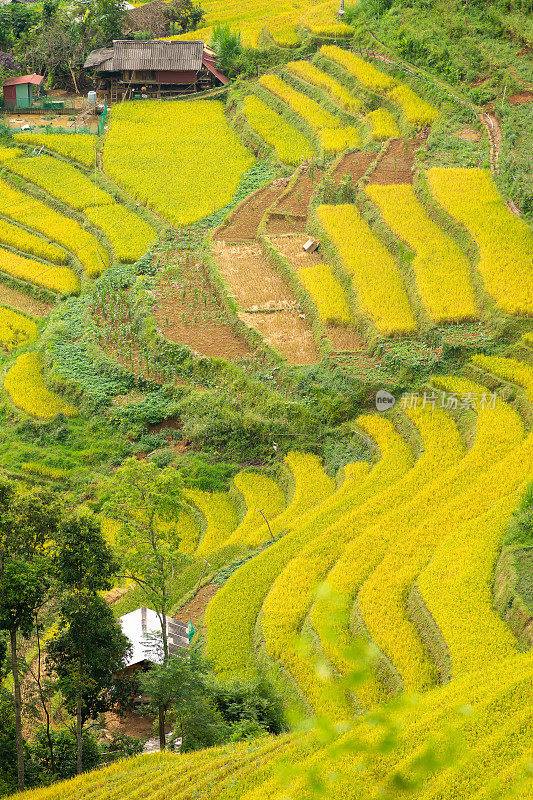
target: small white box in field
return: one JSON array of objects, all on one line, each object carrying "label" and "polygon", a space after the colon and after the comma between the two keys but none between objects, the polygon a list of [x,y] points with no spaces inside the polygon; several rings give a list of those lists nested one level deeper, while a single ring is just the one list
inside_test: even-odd
[{"label": "small white box in field", "polygon": [[311,253],[315,251],[319,246],[319,242],[311,238],[310,238],[303,244],[303,248],[305,252]]}]

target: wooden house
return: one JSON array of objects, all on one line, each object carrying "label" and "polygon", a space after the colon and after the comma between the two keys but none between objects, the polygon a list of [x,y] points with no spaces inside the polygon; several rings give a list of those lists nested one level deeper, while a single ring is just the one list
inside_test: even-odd
[{"label": "wooden house", "polygon": [[45,77],[36,74],[32,74],[8,79],[3,85],[4,105],[6,109],[21,110],[31,108],[34,103],[43,92],[42,85]]},{"label": "wooden house", "polygon": [[98,88],[109,92],[111,102],[123,98],[159,97],[186,92],[192,92],[227,84],[228,79],[215,68],[213,56],[206,51],[202,41],[144,41],[114,40],[113,47],[103,48],[91,52],[83,66],[94,71],[95,78],[101,81]]}]

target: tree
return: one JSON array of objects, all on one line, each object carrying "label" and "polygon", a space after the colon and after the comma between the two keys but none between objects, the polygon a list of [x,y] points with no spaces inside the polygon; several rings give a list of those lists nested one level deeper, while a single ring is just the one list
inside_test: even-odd
[{"label": "tree", "polygon": [[59,633],[48,645],[47,663],[58,675],[58,684],[66,698],[69,710],[76,715],[77,757],[77,769],[80,774],[83,768],[83,725],[87,719],[106,709],[110,702],[107,693],[113,685],[115,675],[121,668],[129,645],[107,604],[97,593],[111,588],[119,565],[104,538],[98,521],[91,513],[82,511],[73,514],[63,520],[58,532],[55,559],[55,573],[58,589],[62,593]]},{"label": "tree", "polygon": [[120,523],[118,538],[125,567],[131,577],[141,588],[148,604],[156,611],[161,625],[163,653],[165,660],[169,654],[167,636],[167,620],[173,583],[177,573],[188,559],[185,555],[179,552],[179,518],[183,505],[182,482],[178,473],[172,468],[159,469],[154,463],[129,458],[115,474],[112,489],[112,498],[104,505],[104,514]]},{"label": "tree", "polygon": [[19,790],[24,788],[24,756],[22,726],[22,705],[17,647],[17,638],[19,633],[28,638],[33,630],[37,611],[46,601],[50,585],[50,561],[47,546],[57,530],[60,514],[59,504],[50,492],[39,490],[30,491],[25,494],[17,493],[13,484],[5,479],[0,479],[0,629],[9,632],[15,706],[15,721],[17,748],[17,769]]},{"label": "tree", "polygon": [[165,724],[169,716],[181,735],[183,751],[220,744],[227,736],[228,730],[221,715],[210,701],[209,693],[206,687],[207,666],[195,650],[190,653],[186,651],[170,656],[161,663],[157,663],[141,677],[141,686],[143,691],[150,699],[152,710],[159,712],[159,730],[160,750],[165,749]]},{"label": "tree", "polygon": [[58,633],[48,644],[46,662],[48,668],[53,670],[57,676],[57,688],[63,693],[68,711],[76,716],[76,728],[77,750],[76,770],[79,775],[83,770],[83,726],[87,720],[109,709],[111,704],[109,693],[114,684],[115,676],[124,666],[124,659],[130,645],[129,640],[125,637],[108,604],[98,595],[82,592],[75,596],[66,594],[61,607]]},{"label": "tree", "polygon": [[195,30],[202,24],[205,19],[205,13],[200,5],[196,5],[190,0],[172,0],[165,9],[165,13],[168,18],[174,25],[178,25],[182,33]]}]

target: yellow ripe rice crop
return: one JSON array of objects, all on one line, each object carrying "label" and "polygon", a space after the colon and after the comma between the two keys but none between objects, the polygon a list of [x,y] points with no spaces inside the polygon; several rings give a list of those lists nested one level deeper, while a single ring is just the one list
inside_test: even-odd
[{"label": "yellow ripe rice crop", "polygon": [[4,382],[4,388],[16,406],[32,416],[44,419],[50,419],[60,413],[70,416],[77,415],[77,410],[63,401],[59,396],[49,391],[45,384],[40,360],[35,353],[24,353],[18,357],[16,362],[7,373]]},{"label": "yellow ripe rice crop", "polygon": [[335,155],[347,149],[355,149],[359,148],[361,144],[361,140],[359,132],[354,127],[348,126],[341,128],[327,128],[321,129],[318,133],[318,138],[322,147],[326,154]]},{"label": "yellow ripe rice crop", "polygon": [[112,205],[98,206],[89,206],[84,209],[84,213],[95,226],[102,230],[111,243],[116,259],[122,263],[133,263],[146,253],[157,237],[157,232],[148,222],[117,203]]},{"label": "yellow ripe rice crop", "polygon": [[204,515],[206,522],[206,529],[197,548],[197,555],[206,555],[223,546],[239,522],[236,506],[226,492],[219,492],[212,493],[195,489],[186,489],[185,494],[187,500],[195,505]]},{"label": "yellow ripe rice crop", "polygon": [[392,77],[376,68],[358,56],[351,52],[340,48],[335,45],[323,45],[320,50],[320,54],[345,68],[347,72],[359,82],[363,86],[373,91],[381,91],[389,89],[397,84],[396,80]]},{"label": "yellow ripe rice crop", "polygon": [[[434,669],[406,611],[405,600],[409,588],[428,562],[438,543],[455,527],[485,513],[495,505],[520,489],[533,475],[533,438],[523,440],[523,425],[516,412],[500,401],[492,408],[479,409],[476,441],[457,469],[441,475],[424,489],[403,512],[401,524],[395,526],[394,538],[380,563],[359,590],[358,607],[372,638],[394,663],[409,690],[426,690],[435,679]],[[474,391],[475,383],[455,381],[456,387],[467,386]],[[390,521],[381,521],[381,527]]]},{"label": "yellow ripe rice crop", "polygon": [[397,236],[404,240],[416,253],[412,266],[421,300],[430,318],[435,322],[453,322],[476,319],[478,314],[470,278],[470,267],[467,259],[455,242],[432,221],[409,184],[395,184],[386,186],[368,185],[365,191],[378,207],[385,222]]},{"label": "yellow ripe rice crop", "polygon": [[365,118],[372,128],[372,140],[379,141],[402,136],[401,132],[393,115],[387,110],[383,108],[379,108],[366,114]]},{"label": "yellow ripe rice crop", "polygon": [[21,156],[24,152],[19,148],[9,147],[5,147],[0,145],[0,163],[5,162],[13,158]]},{"label": "yellow ripe rice crop", "polygon": [[308,61],[294,61],[287,64],[286,68],[300,78],[308,82],[325,90],[328,95],[342,108],[349,112],[358,111],[361,105],[361,100],[357,97],[337,80]]},{"label": "yellow ripe rice crop", "polygon": [[64,294],[74,292],[79,289],[79,282],[77,276],[70,268],[48,265],[0,248],[0,271],[19,279],[24,280],[43,287],[52,291]]},{"label": "yellow ripe rice crop", "polygon": [[324,500],[334,491],[335,485],[333,479],[326,474],[317,456],[307,453],[289,452],[284,460],[292,476],[293,492],[289,505],[269,522],[270,531],[265,524],[258,525],[248,539],[249,544],[256,545],[268,540],[272,536],[276,538],[282,534],[288,529],[295,527],[295,521],[300,520],[302,513],[309,512],[320,502]]},{"label": "yellow ripe rice crop", "polygon": [[493,571],[501,545],[502,537],[512,513],[518,503],[518,497],[511,495],[484,515],[463,526],[459,526],[440,542],[429,564],[422,572],[417,581],[423,600],[434,619],[444,639],[451,661],[451,672],[454,677],[464,672],[482,669],[492,662],[498,662],[517,652],[517,641],[507,623],[502,620],[493,607]]},{"label": "yellow ripe rice crop", "polygon": [[42,147],[79,162],[89,167],[94,166],[97,137],[86,134],[60,134],[48,133],[44,134],[26,133],[19,133],[14,136],[15,140],[22,145],[33,145],[39,149]]},{"label": "yellow ripe rice crop", "polygon": [[309,139],[303,135],[300,131],[257,97],[248,94],[244,101],[244,111],[249,125],[267,144],[273,147],[279,160],[284,163],[295,166],[302,161],[312,159],[317,155],[316,149]]},{"label": "yellow ripe rice crop", "polygon": [[35,321],[23,314],[8,307],[0,305],[0,346],[8,350],[8,351],[19,345],[26,344],[35,340],[37,336],[37,327]]},{"label": "yellow ripe rice crop", "polygon": [[478,268],[483,278],[486,290],[502,310],[512,314],[533,315],[533,234],[527,223],[513,214],[506,208],[488,171],[477,169],[455,168],[431,168],[427,174],[428,184],[435,199],[448,213],[465,227],[474,240],[479,250]]},{"label": "yellow ripe rice crop", "polygon": [[324,128],[334,128],[342,126],[341,120],[322,107],[317,102],[301,92],[296,90],[277,75],[271,74],[266,74],[261,77],[259,81],[260,85],[267,89],[283,101],[309,125],[314,130],[320,130]]},{"label": "yellow ripe rice crop", "polygon": [[440,114],[439,110],[423,99],[418,95],[409,87],[404,84],[398,84],[388,93],[388,97],[396,103],[401,109],[405,117],[409,123],[415,126],[429,125],[437,119]]},{"label": "yellow ripe rice crop", "polygon": [[337,251],[343,267],[352,279],[361,311],[369,317],[380,332],[386,335],[400,333],[415,332],[417,325],[411,310],[407,293],[400,271],[391,255],[374,235],[354,205],[322,205],[317,208],[317,218],[325,234]]},{"label": "yellow ripe rice crop", "polygon": [[30,233],[22,228],[5,220],[0,218],[0,243],[17,249],[25,253],[42,258],[55,264],[62,265],[68,263],[68,255],[57,246],[34,234]]},{"label": "yellow ripe rice crop", "polygon": [[19,191],[0,179],[0,213],[19,223],[42,233],[47,237],[57,242],[76,255],[90,276],[99,275],[103,269],[109,265],[109,258],[106,251],[100,246],[95,238],[81,227],[78,222],[57,212],[42,202]]},{"label": "yellow ripe rice crop", "polygon": [[51,195],[76,210],[81,211],[87,206],[115,204],[115,200],[111,195],[98,187],[82,172],[60,160],[42,153],[39,157],[17,159],[9,163],[9,169],[48,192]]},{"label": "yellow ripe rice crop", "polygon": [[269,521],[278,516],[285,507],[285,496],[279,485],[270,477],[261,473],[249,471],[241,471],[234,477],[234,484],[244,501],[246,508],[245,516],[228,539],[228,544],[247,544],[251,535],[264,524],[263,514]]},{"label": "yellow ripe rice crop", "polygon": [[298,272],[298,277],[309,293],[315,304],[320,318],[325,324],[331,323],[345,325],[353,325],[354,320],[344,291],[333,272],[332,268],[324,263],[311,266],[303,267]]},{"label": "yellow ripe rice crop", "polygon": [[103,159],[106,172],[132,196],[156,211],[174,225],[188,225],[224,207],[232,198],[243,174],[252,166],[254,159],[250,152],[241,144],[227,122],[222,104],[216,101],[181,101],[178,108],[175,104],[150,101],[140,103],[128,102],[115,106],[111,114],[111,123],[104,147]]},{"label": "yellow ripe rice crop", "polygon": [[486,356],[482,354],[477,354],[472,358],[472,362],[477,366],[505,380],[523,387],[530,402],[533,402],[533,369],[526,363],[521,362],[511,358],[506,358],[494,356]]},{"label": "yellow ripe rice crop", "polygon": [[318,36],[344,37],[348,37],[352,35],[354,29],[345,23],[334,21],[336,22],[324,23],[311,23],[306,26],[310,31]]}]

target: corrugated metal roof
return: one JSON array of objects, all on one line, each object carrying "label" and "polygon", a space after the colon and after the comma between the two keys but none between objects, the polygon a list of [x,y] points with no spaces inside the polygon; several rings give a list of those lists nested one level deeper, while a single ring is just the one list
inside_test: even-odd
[{"label": "corrugated metal roof", "polygon": [[215,61],[214,57],[211,57],[208,53],[204,51],[203,59],[203,63],[207,70],[213,74],[223,85],[227,85],[229,83],[229,79],[222,73],[217,70],[215,65]]},{"label": "corrugated metal roof", "polygon": [[100,65],[109,60],[113,58],[114,52],[113,47],[105,47],[92,51],[87,58],[84,64],[84,68],[88,68]]},{"label": "corrugated metal roof", "polygon": [[192,70],[197,71],[201,69],[204,45],[202,41],[140,41],[118,40],[114,42],[114,69],[119,71],[126,70],[141,70],[184,71]]},{"label": "corrugated metal roof", "polygon": [[29,84],[40,85],[43,81],[45,77],[35,74],[28,75],[12,78],[4,82],[3,86],[10,86],[22,84]]}]

